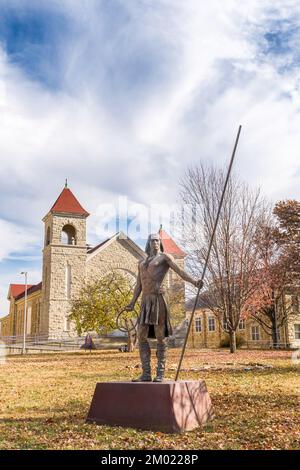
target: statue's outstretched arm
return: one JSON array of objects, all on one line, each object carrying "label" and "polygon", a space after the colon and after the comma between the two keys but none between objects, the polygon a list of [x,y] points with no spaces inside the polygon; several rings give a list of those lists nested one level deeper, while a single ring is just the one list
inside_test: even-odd
[{"label": "statue's outstretched arm", "polygon": [[201,280],[196,280],[193,278],[176,264],[173,258],[169,255],[165,255],[167,263],[168,263],[169,267],[173,270],[185,281],[190,283],[196,287],[202,287],[203,283]]}]

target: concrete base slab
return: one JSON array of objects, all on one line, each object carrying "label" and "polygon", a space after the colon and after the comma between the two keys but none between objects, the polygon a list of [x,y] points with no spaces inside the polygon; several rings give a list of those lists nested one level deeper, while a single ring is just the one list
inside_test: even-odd
[{"label": "concrete base slab", "polygon": [[191,430],[204,425],[214,417],[212,404],[204,380],[198,381],[168,381],[160,383],[146,382],[135,383],[131,382],[117,382],[97,383],[89,412],[86,421],[102,425],[129,427],[171,433],[178,433]]}]

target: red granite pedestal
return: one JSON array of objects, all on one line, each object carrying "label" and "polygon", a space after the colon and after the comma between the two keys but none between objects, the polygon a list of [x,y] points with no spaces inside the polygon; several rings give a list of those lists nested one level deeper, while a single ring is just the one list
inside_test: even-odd
[{"label": "red granite pedestal", "polygon": [[198,381],[168,381],[160,383],[146,382],[135,383],[131,382],[119,382],[97,383],[89,412],[86,421],[102,425],[127,427],[171,433],[177,433],[191,430],[204,425],[213,418],[213,410],[211,401],[204,380]]}]

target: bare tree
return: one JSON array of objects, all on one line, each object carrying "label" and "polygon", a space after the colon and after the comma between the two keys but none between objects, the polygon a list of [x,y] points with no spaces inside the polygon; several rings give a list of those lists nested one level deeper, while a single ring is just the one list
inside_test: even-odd
[{"label": "bare tree", "polygon": [[[230,352],[236,352],[236,334],[241,314],[247,302],[257,287],[257,277],[253,274],[258,272],[259,256],[257,247],[253,242],[258,223],[262,220],[268,210],[265,201],[261,198],[259,190],[253,191],[245,184],[240,182],[233,175],[229,181],[208,265],[205,286],[209,294],[207,298],[208,307],[218,319],[222,327],[228,331],[230,339]],[[196,274],[203,269],[225,179],[225,171],[201,164],[188,170],[180,182],[180,192],[186,215],[183,236],[183,242],[191,254],[187,261],[191,270]]]}]

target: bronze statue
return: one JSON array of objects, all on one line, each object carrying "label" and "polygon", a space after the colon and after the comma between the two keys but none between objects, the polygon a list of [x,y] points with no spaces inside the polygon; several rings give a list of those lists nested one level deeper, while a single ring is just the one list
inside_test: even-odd
[{"label": "bronze statue", "polygon": [[149,235],[146,247],[147,258],[139,263],[137,282],[134,291],[132,301],[126,308],[127,312],[133,310],[138,297],[142,292],[141,310],[138,321],[138,332],[139,350],[142,366],[142,374],[139,378],[132,380],[138,382],[145,382],[152,381],[151,372],[151,350],[147,338],[157,338],[157,373],[154,382],[162,382],[164,377],[167,346],[167,339],[172,333],[169,310],[165,297],[165,290],[163,284],[164,279],[169,269],[173,269],[181,278],[199,288],[203,285],[201,280],[196,281],[177,265],[170,255],[163,253],[163,247],[159,233]]}]

